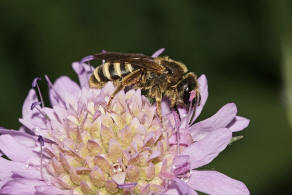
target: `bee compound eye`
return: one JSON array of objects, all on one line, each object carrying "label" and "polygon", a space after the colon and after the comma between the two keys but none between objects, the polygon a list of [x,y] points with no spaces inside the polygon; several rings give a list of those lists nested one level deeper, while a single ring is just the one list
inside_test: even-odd
[{"label": "bee compound eye", "polygon": [[184,102],[186,105],[189,104],[189,98],[191,93],[190,92],[189,88],[187,88],[189,87],[185,88],[183,98]]}]

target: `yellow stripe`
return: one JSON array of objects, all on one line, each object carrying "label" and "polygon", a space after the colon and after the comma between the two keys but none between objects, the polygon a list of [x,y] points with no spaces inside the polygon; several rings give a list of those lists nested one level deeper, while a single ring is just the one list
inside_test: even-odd
[{"label": "yellow stripe", "polygon": [[131,64],[127,63],[125,64],[126,66],[126,70],[128,70],[130,72],[134,71],[133,70],[133,68]]},{"label": "yellow stripe", "polygon": [[117,76],[122,77],[122,75],[120,67],[120,63],[116,62],[118,63],[114,63],[114,71],[119,75]]},{"label": "yellow stripe", "polygon": [[97,81],[100,82],[101,80],[98,74],[98,70],[100,67],[99,65],[94,71],[94,75]]},{"label": "yellow stripe", "polygon": [[110,80],[112,80],[110,75],[109,68],[110,63],[106,62],[108,63],[104,63],[103,66],[103,74]]}]

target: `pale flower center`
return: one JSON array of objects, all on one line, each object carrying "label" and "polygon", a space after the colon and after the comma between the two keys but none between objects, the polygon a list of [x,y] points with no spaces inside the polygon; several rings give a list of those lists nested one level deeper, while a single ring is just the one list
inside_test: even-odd
[{"label": "pale flower center", "polygon": [[55,178],[51,181],[58,187],[71,190],[76,194],[126,194],[132,192],[136,194],[161,193],[167,186],[168,180],[161,175],[171,173],[172,163],[175,153],[169,146],[169,138],[173,131],[173,121],[167,117],[163,118],[163,126],[156,115],[156,110],[155,106],[151,105],[145,97],[138,96],[136,91],[132,90],[122,96],[116,97],[113,101],[109,110],[104,109],[104,104],[89,98],[81,104],[81,100],[73,106],[67,109],[67,116],[61,124],[57,133],[52,133],[51,137],[56,143],[49,147],[44,148],[45,154],[50,155],[50,160],[46,163],[47,171]]}]

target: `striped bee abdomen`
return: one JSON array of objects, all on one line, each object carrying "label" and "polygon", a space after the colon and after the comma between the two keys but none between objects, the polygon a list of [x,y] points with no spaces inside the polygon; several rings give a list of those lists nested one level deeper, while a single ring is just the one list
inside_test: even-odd
[{"label": "striped bee abdomen", "polygon": [[104,82],[117,80],[123,77],[137,69],[137,67],[128,63],[117,62],[111,63],[113,62],[107,62],[97,67],[94,71],[94,76],[97,82]]}]

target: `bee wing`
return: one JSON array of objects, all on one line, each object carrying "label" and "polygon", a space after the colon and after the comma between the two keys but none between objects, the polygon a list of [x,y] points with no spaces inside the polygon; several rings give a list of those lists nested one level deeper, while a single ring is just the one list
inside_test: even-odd
[{"label": "bee wing", "polygon": [[106,60],[104,61],[113,62],[120,62],[129,63],[136,66],[143,68],[150,71],[159,72],[157,73],[162,73],[164,69],[164,67],[156,63],[152,57],[144,55],[144,54],[123,53],[116,52],[109,52],[105,53],[94,54],[95,59]]}]

